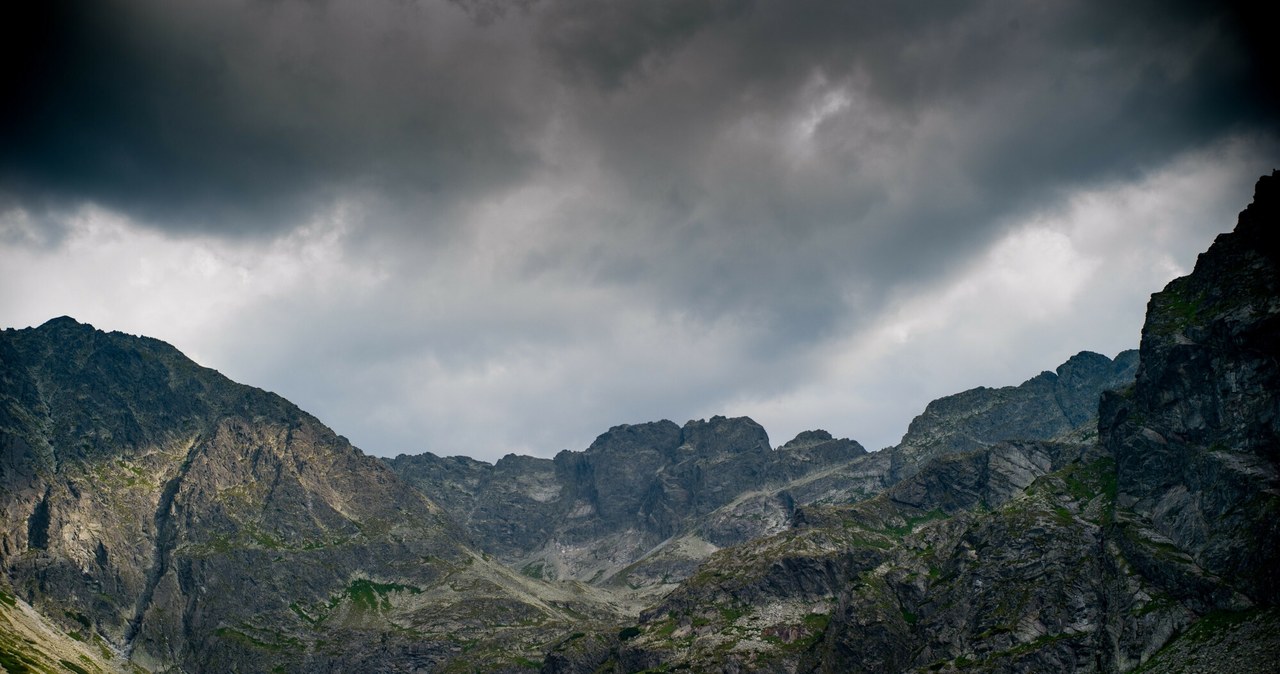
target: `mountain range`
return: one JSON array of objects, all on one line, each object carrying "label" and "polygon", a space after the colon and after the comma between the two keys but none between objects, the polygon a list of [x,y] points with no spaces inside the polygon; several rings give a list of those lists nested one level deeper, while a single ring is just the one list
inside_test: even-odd
[{"label": "mountain range", "polygon": [[973,389],[929,403],[896,446],[869,452],[856,442],[811,429],[776,447],[752,419],[718,417],[614,426],[581,451],[562,451],[551,459],[509,455],[494,463],[425,453],[378,460],[280,396],[230,381],[158,340],[102,331],[63,316],[35,328],[0,332],[0,666],[11,672],[426,672],[430,671],[1023,672],[1268,672],[1280,651],[1280,188],[1276,173],[1263,177],[1233,232],[1220,235],[1192,272],[1151,297],[1139,349],[1108,357],[1085,351],[1017,386]]}]

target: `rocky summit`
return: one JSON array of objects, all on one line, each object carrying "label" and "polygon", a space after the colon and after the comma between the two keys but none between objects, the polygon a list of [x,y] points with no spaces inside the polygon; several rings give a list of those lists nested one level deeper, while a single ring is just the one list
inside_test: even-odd
[{"label": "rocky summit", "polygon": [[615,425],[582,451],[563,451],[551,459],[510,455],[493,464],[427,453],[377,460],[281,397],[231,381],[157,340],[101,331],[68,318],[0,334],[0,667],[10,672],[974,672],[1271,672],[1280,650],[1280,175],[1265,176],[1234,231],[1218,237],[1189,274],[1152,296],[1138,351],[1111,358],[1085,351],[1017,386],[973,389],[929,403],[896,446],[869,453],[856,442],[813,429],[775,447],[761,426],[746,417]]},{"label": "rocky summit", "polygon": [[[549,586],[518,575],[464,544],[466,537],[434,502],[313,418],[278,396],[239,384],[198,366],[164,342],[99,331],[63,317],[34,329],[0,333],[0,513],[0,560],[5,578],[0,610],[11,627],[0,633],[0,649],[17,667],[114,671],[411,671],[445,669],[466,649],[468,664],[496,668],[538,656],[544,643],[587,617],[612,614],[597,598],[570,585]],[[37,626],[66,640],[29,639]]]}]

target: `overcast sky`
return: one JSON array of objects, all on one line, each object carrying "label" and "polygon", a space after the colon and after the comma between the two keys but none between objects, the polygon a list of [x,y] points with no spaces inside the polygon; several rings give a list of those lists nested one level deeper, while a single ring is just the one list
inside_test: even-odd
[{"label": "overcast sky", "polygon": [[776,446],[803,429],[822,428],[877,449],[894,443],[929,400],[975,386],[1016,384],[1084,349],[1108,354],[1136,347],[1148,295],[1182,273],[1249,201],[1256,177],[1280,165],[1275,59],[1261,50],[1263,19],[1220,2],[877,2],[776,0],[221,0],[49,1],[10,11],[0,32],[5,102],[0,108],[0,326],[25,327],[65,314],[101,328],[164,338],[207,367],[289,398],[372,454],[464,454],[491,461],[509,452],[542,455],[583,447],[616,423],[747,415],[764,424]]}]

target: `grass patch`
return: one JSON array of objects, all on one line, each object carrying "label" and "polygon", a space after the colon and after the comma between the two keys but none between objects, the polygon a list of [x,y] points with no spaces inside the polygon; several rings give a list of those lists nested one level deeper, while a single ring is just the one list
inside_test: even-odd
[{"label": "grass patch", "polygon": [[30,665],[35,665],[35,662],[23,654],[9,650],[5,645],[0,645],[0,667],[2,667],[10,674],[25,674],[33,671]]},{"label": "grass patch", "polygon": [[1219,610],[1207,614],[1193,624],[1186,634],[1186,639],[1193,642],[1202,642],[1219,633],[1231,630],[1236,626],[1250,619],[1259,613],[1258,608],[1242,611],[1231,611]]},{"label": "grass patch", "polygon": [[357,579],[346,588],[346,596],[350,598],[353,607],[373,611],[390,609],[391,605],[388,595],[394,592],[407,592],[411,594],[421,594],[422,590],[414,586],[404,585],[396,583],[380,583],[367,579]]},{"label": "grass patch", "polygon": [[58,662],[64,667],[75,674],[91,674],[89,671],[75,663],[64,659],[63,659]]},{"label": "grass patch", "polygon": [[322,616],[318,618],[313,618],[305,612],[297,602],[294,602],[289,605],[290,610],[302,620],[313,627],[321,623],[328,616]]},{"label": "grass patch", "polygon": [[673,618],[669,618],[659,625],[654,633],[658,636],[663,638],[670,637],[674,632],[678,626],[678,621]]},{"label": "grass patch", "polygon": [[803,621],[805,627],[812,632],[824,632],[830,624],[831,616],[825,613],[811,613],[804,616]]},{"label": "grass patch", "polygon": [[545,580],[545,564],[542,562],[533,562],[526,565],[520,570],[521,574],[534,579],[541,580]]}]

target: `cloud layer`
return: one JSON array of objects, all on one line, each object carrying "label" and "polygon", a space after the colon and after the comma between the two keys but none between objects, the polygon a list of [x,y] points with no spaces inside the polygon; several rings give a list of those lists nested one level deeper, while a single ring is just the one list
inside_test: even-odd
[{"label": "cloud layer", "polygon": [[1015,383],[1085,347],[1112,352],[1135,344],[1145,297],[1188,265],[1246,202],[1252,182],[1278,155],[1273,60],[1260,51],[1249,12],[1213,3],[875,3],[726,0],[455,2],[250,0],[195,4],[118,0],[94,5],[58,1],[34,7],[8,42],[6,87],[17,94],[0,121],[0,316],[7,325],[35,324],[63,312],[104,327],[160,336],[242,381],[278,390],[375,453],[430,451],[490,457],[578,448],[613,423],[751,412],[777,437],[818,425],[876,446],[890,443],[928,399],[972,385]]}]

